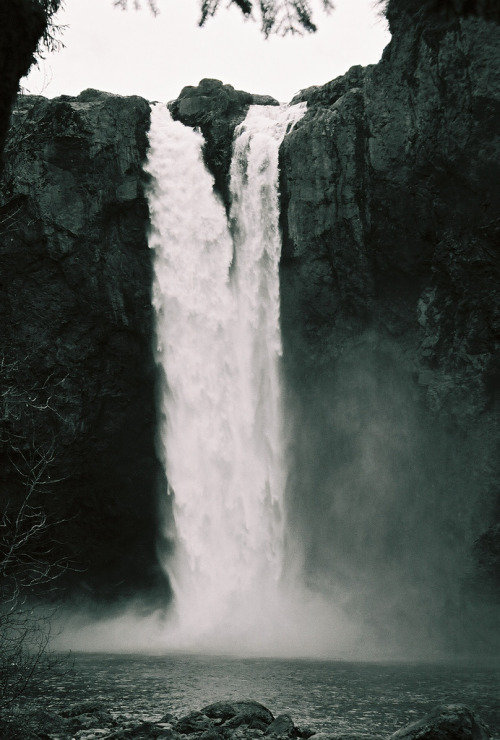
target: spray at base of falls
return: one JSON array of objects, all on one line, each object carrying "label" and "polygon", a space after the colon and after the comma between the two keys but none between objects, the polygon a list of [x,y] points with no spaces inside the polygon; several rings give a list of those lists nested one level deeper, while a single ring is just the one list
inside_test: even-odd
[{"label": "spray at base of falls", "polygon": [[155,180],[149,197],[153,228],[149,243],[155,253],[154,307],[157,319],[157,359],[165,374],[161,405],[161,446],[169,484],[172,490],[176,545],[174,555],[163,562],[175,591],[175,613],[165,630],[166,642],[183,649],[291,654],[294,644],[301,654],[311,654],[320,634],[329,629],[331,613],[322,628],[316,607],[316,623],[311,625],[310,596],[296,592],[284,570],[285,535],[283,422],[280,383],[279,268],[280,252],[278,185],[278,149],[283,136],[305,112],[304,106],[253,106],[236,132],[231,170],[231,231],[221,202],[213,191],[213,179],[202,162],[202,136],[172,119],[166,106],[156,105],[152,112],[148,170]]}]

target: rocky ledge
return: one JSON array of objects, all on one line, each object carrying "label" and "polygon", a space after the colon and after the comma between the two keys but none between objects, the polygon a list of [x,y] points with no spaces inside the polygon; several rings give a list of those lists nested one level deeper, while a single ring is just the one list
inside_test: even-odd
[{"label": "rocky ledge", "polygon": [[229,174],[232,152],[232,144],[235,127],[243,121],[250,105],[279,105],[278,101],[271,96],[254,94],[239,90],[235,90],[233,86],[214,79],[202,79],[198,86],[187,86],[183,88],[178,98],[168,105],[173,118],[188,126],[200,128],[205,140],[203,152],[205,160],[215,178],[215,186],[223,197],[227,209],[230,205],[229,186]]},{"label": "rocky ledge", "polygon": [[[42,709],[23,717],[22,723],[11,723],[8,727],[0,725],[10,740],[126,740],[222,740],[256,740],[261,737],[273,740],[289,740],[296,738],[323,740],[340,740],[339,736],[315,732],[309,728],[296,725],[289,714],[274,715],[270,710],[258,702],[250,700],[236,701],[220,701],[178,718],[167,712],[158,722],[139,721],[133,718],[114,715],[105,704],[90,700],[73,705],[57,714]],[[492,737],[491,731],[471,709],[462,704],[439,705],[423,718],[404,727],[390,735],[389,740],[487,740]],[[366,734],[364,740],[373,736]]]}]

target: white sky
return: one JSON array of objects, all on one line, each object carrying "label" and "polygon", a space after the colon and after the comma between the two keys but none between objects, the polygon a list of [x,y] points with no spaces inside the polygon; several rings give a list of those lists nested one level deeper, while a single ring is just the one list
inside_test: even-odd
[{"label": "white sky", "polygon": [[245,21],[237,7],[226,8],[223,1],[219,12],[202,29],[198,28],[199,0],[158,0],[160,15],[154,18],[147,7],[147,0],[142,0],[143,10],[133,11],[133,0],[129,0],[130,9],[125,12],[113,7],[113,0],[65,0],[65,8],[57,15],[57,23],[69,25],[63,35],[64,49],[47,57],[21,84],[26,92],[53,97],[62,94],[76,95],[90,87],[124,95],[138,94],[149,100],[167,101],[176,98],[184,85],[195,85],[204,77],[212,77],[252,93],[270,94],[286,103],[298,90],[311,85],[322,84],[344,73],[353,65],[377,62],[390,38],[386,23],[375,0],[336,0],[336,10],[329,16],[325,16],[318,1],[313,2],[318,33],[301,37],[263,39],[257,22]]}]

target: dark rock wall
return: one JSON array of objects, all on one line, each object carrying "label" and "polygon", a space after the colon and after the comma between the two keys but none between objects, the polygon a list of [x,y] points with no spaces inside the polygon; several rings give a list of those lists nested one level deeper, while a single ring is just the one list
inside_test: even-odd
[{"label": "dark rock wall", "polygon": [[27,483],[18,470],[24,458],[43,455],[51,464],[44,465],[37,495],[54,519],[64,520],[55,530],[60,550],[70,558],[74,569],[67,575],[68,586],[77,583],[77,591],[112,600],[139,590],[164,589],[156,564],[156,489],[162,474],[155,453],[155,371],[152,350],[151,263],[147,241],[149,219],[142,163],[146,155],[150,108],[142,98],[124,98],[88,90],[75,99],[65,96],[51,101],[34,97],[20,98],[13,114],[13,122],[7,147],[1,206],[0,351],[4,367],[2,387],[10,389],[2,409],[2,439],[5,464],[2,468],[2,497],[23,496]]},{"label": "dark rock wall", "polygon": [[[475,17],[417,22],[398,17],[399,26],[379,65],[351,69],[346,76],[322,87],[305,90],[294,99],[308,101],[308,112],[283,143],[281,153],[284,247],[282,267],[282,315],[289,408],[295,410],[290,432],[292,527],[306,542],[303,567],[313,581],[333,571],[347,589],[362,571],[367,602],[380,604],[387,593],[399,613],[399,624],[419,622],[418,640],[438,623],[449,644],[467,634],[476,646],[482,644],[485,624],[477,617],[490,609],[476,604],[498,590],[499,443],[498,404],[500,223],[498,120],[500,97],[500,26]],[[388,613],[380,607],[372,608],[372,619],[383,623]]]}]

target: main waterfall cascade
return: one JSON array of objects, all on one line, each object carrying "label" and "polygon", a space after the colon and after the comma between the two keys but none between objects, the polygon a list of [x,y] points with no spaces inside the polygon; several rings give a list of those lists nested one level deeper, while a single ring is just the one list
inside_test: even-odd
[{"label": "main waterfall cascade", "polygon": [[285,474],[280,383],[279,268],[280,250],[278,187],[278,149],[283,136],[305,112],[304,106],[252,106],[236,132],[231,173],[230,229],[223,205],[213,190],[213,179],[202,162],[202,135],[172,120],[167,107],[157,104],[152,112],[148,169],[154,180],[150,201],[153,229],[150,242],[155,254],[154,304],[157,320],[157,356],[165,377],[162,405],[161,445],[168,480],[172,491],[176,543],[174,556],[164,563],[175,590],[175,619],[166,630],[177,648],[275,652],[306,639],[303,630],[303,598],[295,598],[284,585],[284,492]]}]

